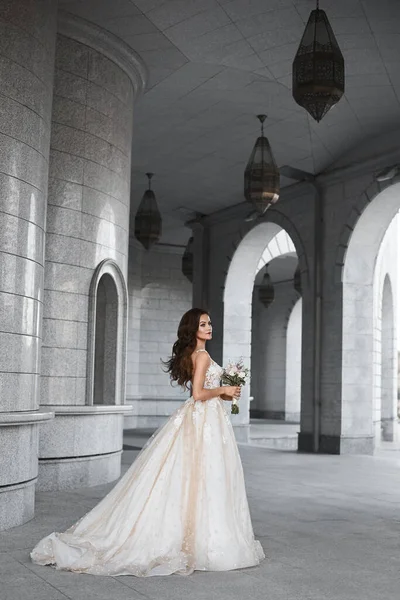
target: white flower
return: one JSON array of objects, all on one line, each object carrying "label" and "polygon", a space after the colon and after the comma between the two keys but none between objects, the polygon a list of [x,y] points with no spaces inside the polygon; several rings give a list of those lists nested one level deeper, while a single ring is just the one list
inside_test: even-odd
[{"label": "white flower", "polygon": [[238,375],[240,378],[244,378],[246,377],[246,373],[242,371],[238,373]]}]

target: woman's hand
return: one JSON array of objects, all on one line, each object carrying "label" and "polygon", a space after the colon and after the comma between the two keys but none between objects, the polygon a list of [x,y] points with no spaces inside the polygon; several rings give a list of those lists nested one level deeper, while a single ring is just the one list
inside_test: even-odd
[{"label": "woman's hand", "polygon": [[224,386],[224,393],[220,396],[223,400],[227,400],[232,401],[234,397],[235,398],[239,398],[241,394],[241,387],[239,386]]}]

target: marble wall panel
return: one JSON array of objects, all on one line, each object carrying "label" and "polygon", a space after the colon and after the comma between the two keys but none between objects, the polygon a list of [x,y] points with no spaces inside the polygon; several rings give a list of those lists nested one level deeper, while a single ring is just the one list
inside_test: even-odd
[{"label": "marble wall panel", "polygon": [[40,337],[41,316],[42,304],[36,299],[18,295],[0,292],[0,331],[7,333],[12,333],[26,335],[36,337]]},{"label": "marble wall panel", "polygon": [[34,373],[2,372],[0,375],[0,388],[1,410],[5,412],[13,412],[18,410],[25,411],[37,409],[39,381],[39,375]]},{"label": "marble wall panel", "polygon": [[43,246],[44,242],[43,229],[34,224],[15,216],[3,213],[2,216],[2,234],[0,238],[0,252],[8,253],[19,256],[41,263],[43,263]]},{"label": "marble wall panel", "polygon": [[62,263],[63,262],[48,262],[46,266],[45,279],[45,285],[46,289],[55,291],[66,292],[77,294],[85,294],[89,288],[92,275],[92,269],[85,269],[80,266]]},{"label": "marble wall panel", "polygon": [[82,209],[82,186],[78,183],[72,182],[57,178],[54,178],[50,176],[49,179],[48,200],[50,207],[58,206],[69,209],[79,211]]},{"label": "marble wall panel", "polygon": [[[52,375],[50,376],[41,374],[40,381],[40,390],[41,400],[50,401],[57,402],[57,398],[61,397],[66,398],[71,406],[78,406],[85,403],[86,382],[86,378],[80,379],[74,376],[58,376]],[[82,381],[84,385],[80,385]]]},{"label": "marble wall panel", "polygon": [[33,186],[21,180],[4,173],[0,173],[0,211],[26,220],[39,226],[43,224],[46,206],[46,198],[44,193]]},{"label": "marble wall panel", "polygon": [[0,372],[17,373],[28,373],[35,374],[39,372],[39,361],[40,339],[27,334],[17,334],[0,332],[0,347],[8,350],[0,353]]},{"label": "marble wall panel", "polygon": [[57,69],[55,73],[54,92],[57,98],[58,97],[64,98],[75,101],[81,104],[85,104],[86,100],[88,85],[87,80],[68,72]]},{"label": "marble wall panel", "polygon": [[[0,432],[0,454],[2,457],[0,476],[0,486],[6,486],[13,485],[33,479],[37,476],[38,468],[38,429],[29,425],[23,426],[2,426]],[[14,452],[10,449],[19,447],[19,452]]]},{"label": "marble wall panel", "polygon": [[22,179],[43,192],[47,189],[48,167],[47,161],[43,155],[36,149],[29,146],[17,139],[4,135],[0,130],[0,159],[2,166],[3,172],[9,176],[18,179]]}]

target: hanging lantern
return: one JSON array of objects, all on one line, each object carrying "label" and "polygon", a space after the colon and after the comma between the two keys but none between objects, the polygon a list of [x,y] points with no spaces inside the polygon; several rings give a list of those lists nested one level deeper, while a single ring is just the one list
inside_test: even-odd
[{"label": "hanging lantern", "polygon": [[267,115],[258,115],[261,125],[261,135],[257,140],[245,170],[244,179],[244,194],[247,201],[252,203],[256,210],[261,214],[265,213],[269,206],[275,203],[279,198],[280,184],[280,174],[273,156],[268,139],[264,135],[264,122]]},{"label": "hanging lantern", "polygon": [[301,281],[301,275],[300,266],[298,265],[294,274],[294,279],[293,286],[294,288],[298,293],[300,296],[302,292]]},{"label": "hanging lantern", "polygon": [[325,115],[341,98],[344,92],[345,84],[345,72],[344,59],[325,11],[319,9],[319,0],[317,0],[316,10],[311,13],[293,63],[293,96],[296,102],[302,106],[318,123]]},{"label": "hanging lantern", "polygon": [[160,239],[162,232],[162,222],[161,215],[159,211],[155,195],[151,188],[151,180],[153,176],[153,173],[145,173],[149,181],[149,186],[144,194],[135,217],[135,237],[144,247],[147,250]]},{"label": "hanging lantern", "polygon": [[258,292],[260,301],[266,308],[273,302],[275,295],[274,288],[269,274],[266,270]]},{"label": "hanging lantern", "polygon": [[182,257],[182,273],[192,284],[193,280],[193,237],[190,237]]}]

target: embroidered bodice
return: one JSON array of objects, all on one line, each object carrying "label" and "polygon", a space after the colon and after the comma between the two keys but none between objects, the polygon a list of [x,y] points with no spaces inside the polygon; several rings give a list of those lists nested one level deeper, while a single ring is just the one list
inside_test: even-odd
[{"label": "embroidered bodice", "polygon": [[216,362],[211,359],[211,362],[206,373],[205,379],[204,388],[209,389],[215,388],[220,386],[220,381],[223,370]]},{"label": "embroidered bodice", "polygon": [[[221,367],[210,357],[211,361],[206,373],[204,385],[204,389],[211,389],[216,388],[220,386],[220,382],[221,376],[223,372],[223,368]],[[206,352],[206,350],[200,350],[196,352]]]}]

